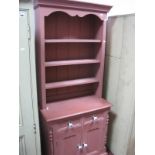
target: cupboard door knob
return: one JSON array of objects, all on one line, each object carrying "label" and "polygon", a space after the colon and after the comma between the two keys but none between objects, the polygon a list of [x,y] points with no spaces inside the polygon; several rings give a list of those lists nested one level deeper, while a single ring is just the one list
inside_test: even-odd
[{"label": "cupboard door knob", "polygon": [[83,148],[87,148],[88,146],[88,144],[84,143],[83,144]]},{"label": "cupboard door knob", "polygon": [[97,116],[93,116],[93,121],[95,121],[99,118]]},{"label": "cupboard door knob", "polygon": [[83,146],[82,148],[82,145],[77,145],[78,150],[82,150]]},{"label": "cupboard door knob", "polygon": [[73,127],[73,123],[69,122],[68,123],[68,128],[72,128]]}]

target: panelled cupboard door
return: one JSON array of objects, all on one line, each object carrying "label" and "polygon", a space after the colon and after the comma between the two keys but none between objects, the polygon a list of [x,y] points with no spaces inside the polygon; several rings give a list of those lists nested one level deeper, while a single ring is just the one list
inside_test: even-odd
[{"label": "panelled cupboard door", "polygon": [[54,146],[54,155],[106,155],[106,150],[105,145],[104,147],[106,141],[107,127],[108,111],[104,111],[106,112],[98,113],[94,113],[96,114],[86,116],[79,119],[74,120],[61,123],[59,123],[53,126],[53,132],[54,140],[53,138]]},{"label": "panelled cupboard door", "polygon": [[104,146],[106,133],[106,125],[107,113],[103,113],[99,114],[95,114],[84,118],[83,127],[83,149],[84,155],[99,155],[106,152],[104,151],[106,151]]},{"label": "panelled cupboard door", "polygon": [[25,11],[19,11],[19,34],[20,32],[19,41],[19,88],[19,95],[20,99],[19,104],[19,155],[37,155],[36,149],[36,145],[34,129],[33,110],[32,102],[31,89],[30,69],[30,62],[29,57],[30,59],[29,50],[29,42],[28,23],[28,11],[24,10]]},{"label": "panelled cupboard door", "polygon": [[60,124],[54,126],[54,155],[81,155],[82,148],[81,144],[82,126],[80,119],[79,120],[71,121]]}]

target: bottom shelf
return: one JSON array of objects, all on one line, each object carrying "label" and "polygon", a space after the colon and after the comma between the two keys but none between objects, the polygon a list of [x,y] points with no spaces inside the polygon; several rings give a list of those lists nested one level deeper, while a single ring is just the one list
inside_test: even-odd
[{"label": "bottom shelf", "polygon": [[46,109],[41,110],[41,112],[47,122],[52,121],[60,120],[63,119],[74,116],[80,115],[84,113],[87,113],[103,109],[107,109],[108,108],[112,105],[105,100],[101,98],[99,98],[93,95],[94,96],[78,97],[80,98],[69,99],[67,100],[54,102],[47,104]]}]

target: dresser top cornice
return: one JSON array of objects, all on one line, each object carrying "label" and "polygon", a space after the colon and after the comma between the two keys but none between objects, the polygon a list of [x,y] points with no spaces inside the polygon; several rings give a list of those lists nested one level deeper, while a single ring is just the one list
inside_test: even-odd
[{"label": "dresser top cornice", "polygon": [[62,0],[34,0],[34,7],[36,8],[40,6],[41,7],[52,7],[56,8],[54,7],[69,9],[73,9],[80,10],[89,11],[100,12],[105,13],[109,12],[112,7],[113,6],[108,5],[104,5],[91,3],[83,2],[76,1]]}]

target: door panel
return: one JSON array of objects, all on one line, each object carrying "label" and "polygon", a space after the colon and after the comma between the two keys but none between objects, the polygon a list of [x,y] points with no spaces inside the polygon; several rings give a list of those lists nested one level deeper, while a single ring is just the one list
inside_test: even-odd
[{"label": "door panel", "polygon": [[19,155],[26,155],[25,141],[25,136],[21,136],[20,138],[19,136]]},{"label": "door panel", "polygon": [[[78,145],[82,144],[81,143],[82,128],[81,119],[73,121],[68,121],[64,123],[55,125],[54,128],[54,148],[55,155],[81,155],[82,151],[79,147],[78,149]],[[69,128],[69,123],[73,124],[73,126],[70,126]]]},{"label": "door panel", "polygon": [[104,145],[105,141],[107,120],[107,112],[103,112],[105,113],[96,114],[89,116],[85,118],[84,117],[83,138],[83,147],[84,145],[83,151],[85,155],[98,155],[105,152],[106,151]]},{"label": "door panel", "polygon": [[55,154],[56,155],[80,155],[80,150],[78,150],[77,145],[80,144],[81,137],[80,136],[76,134],[73,134],[69,136],[65,136],[60,139],[57,140],[55,144],[55,149],[56,147]]},{"label": "door panel", "polygon": [[28,18],[28,11],[26,10],[22,10],[24,11],[19,11],[19,34],[20,32],[19,39],[19,95],[20,99],[19,108],[19,154],[22,155],[36,155],[36,144],[34,131],[33,124],[34,126],[33,113],[32,98],[31,93],[30,64],[30,59],[29,61],[30,56],[29,54],[30,50],[29,49],[29,45]]}]

